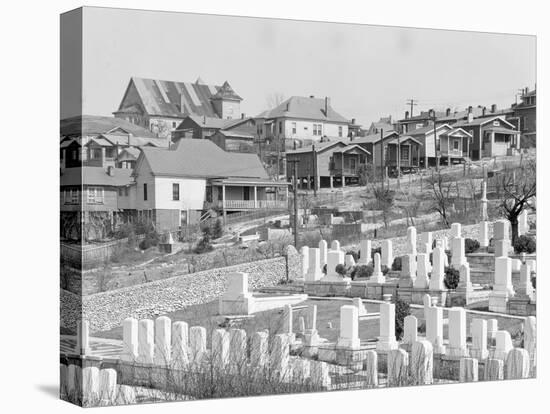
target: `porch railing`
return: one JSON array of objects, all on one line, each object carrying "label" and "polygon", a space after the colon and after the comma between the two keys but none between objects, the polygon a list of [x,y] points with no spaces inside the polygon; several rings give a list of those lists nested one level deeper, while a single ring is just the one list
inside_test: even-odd
[{"label": "porch railing", "polygon": [[221,200],[219,201],[209,202],[205,203],[205,208],[221,208],[223,207],[227,209],[240,209],[244,210],[249,209],[282,209],[287,208],[288,204],[287,200],[257,200],[257,203],[253,200],[226,200],[224,205]]}]

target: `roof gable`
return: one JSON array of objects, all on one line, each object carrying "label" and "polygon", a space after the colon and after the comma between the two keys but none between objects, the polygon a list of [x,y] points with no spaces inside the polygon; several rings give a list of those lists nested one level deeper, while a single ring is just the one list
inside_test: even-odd
[{"label": "roof gable", "polygon": [[293,96],[271,110],[262,112],[258,117],[265,118],[278,118],[283,117],[290,118],[314,120],[339,123],[350,123],[350,121],[335,111],[329,103],[328,108],[328,112],[325,108],[325,99],[296,96]]}]

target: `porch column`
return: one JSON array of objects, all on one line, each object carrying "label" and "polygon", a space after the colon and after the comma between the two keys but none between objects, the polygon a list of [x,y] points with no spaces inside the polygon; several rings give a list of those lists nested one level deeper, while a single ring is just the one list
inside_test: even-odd
[{"label": "porch column", "polygon": [[491,134],[491,137],[490,156],[494,156],[493,155],[495,140],[495,134],[493,131]]},{"label": "porch column", "polygon": [[342,188],[346,187],[345,186],[345,177],[343,174],[341,178],[342,178]]},{"label": "porch column", "polygon": [[226,185],[222,184],[222,210],[223,214],[224,224],[226,223],[226,197],[225,186]]},{"label": "porch column", "polygon": [[332,189],[334,184],[333,183],[333,176],[331,175],[329,176],[330,184],[330,188]]},{"label": "porch column", "polygon": [[310,190],[311,190],[311,177],[309,174],[307,177],[307,189]]},{"label": "porch column", "polygon": [[519,150],[520,150],[520,143],[521,135],[519,134],[513,134],[514,138],[515,136],[516,149]]},{"label": "porch column", "polygon": [[254,186],[254,208],[258,208],[257,191],[257,186]]}]

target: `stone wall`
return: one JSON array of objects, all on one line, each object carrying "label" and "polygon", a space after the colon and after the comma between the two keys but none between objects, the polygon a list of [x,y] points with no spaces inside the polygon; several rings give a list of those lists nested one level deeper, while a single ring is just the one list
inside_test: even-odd
[{"label": "stone wall", "polygon": [[[286,257],[277,258],[199,272],[120,289],[86,296],[81,299],[83,317],[89,321],[91,332],[108,330],[120,325],[125,318],[132,317],[140,319],[163,314],[183,309],[189,306],[213,301],[225,292],[225,276],[230,272],[249,272],[249,289],[252,290],[267,286],[274,286],[286,277]],[[74,330],[79,314],[80,298],[63,290],[61,296],[61,327]],[[294,249],[290,249],[288,264],[290,279],[296,278],[300,271],[300,258]]]}]

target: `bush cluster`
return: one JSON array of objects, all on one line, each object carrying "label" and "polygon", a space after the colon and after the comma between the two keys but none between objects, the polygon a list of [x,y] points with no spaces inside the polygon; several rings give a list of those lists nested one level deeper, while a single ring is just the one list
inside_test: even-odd
[{"label": "bush cluster", "polygon": [[447,289],[451,289],[452,290],[456,289],[459,283],[460,277],[459,272],[458,270],[451,267],[446,267],[445,270],[444,284]]},{"label": "bush cluster", "polygon": [[466,238],[465,241],[465,252],[466,254],[475,252],[476,251],[480,248],[480,244],[477,240],[469,238]]},{"label": "bush cluster", "polygon": [[397,299],[395,306],[395,335],[398,340],[402,339],[404,331],[404,318],[410,314],[410,305],[406,302],[401,299]]},{"label": "bush cluster", "polygon": [[526,253],[534,253],[536,250],[536,241],[534,237],[526,235],[520,235],[516,240],[513,245],[515,253],[517,254],[525,252]]},{"label": "bush cluster", "polygon": [[374,270],[372,265],[357,265],[351,270],[350,275],[351,279],[353,280],[356,278],[368,278],[372,275],[373,271]]},{"label": "bush cluster", "polygon": [[391,269],[391,270],[396,271],[401,271],[402,269],[402,258],[400,257],[395,257],[392,264]]}]

